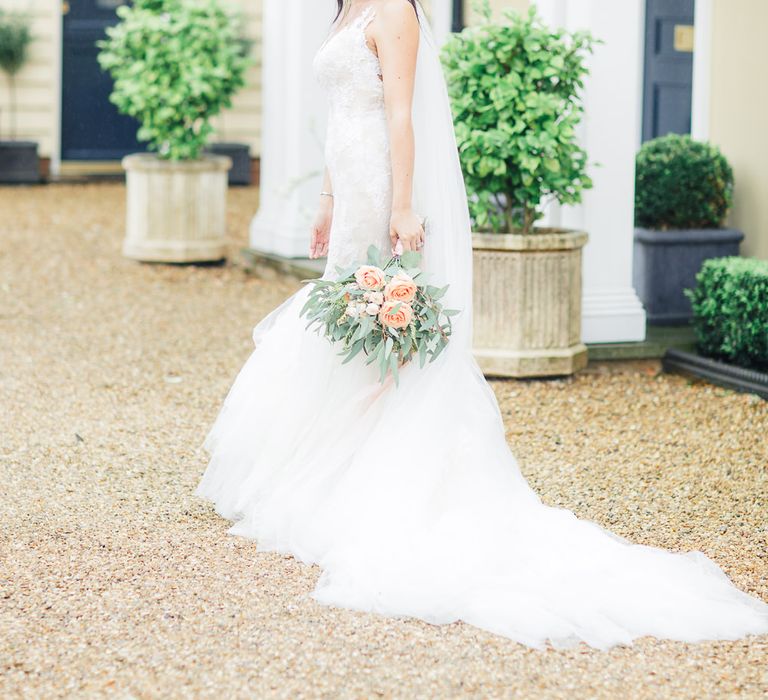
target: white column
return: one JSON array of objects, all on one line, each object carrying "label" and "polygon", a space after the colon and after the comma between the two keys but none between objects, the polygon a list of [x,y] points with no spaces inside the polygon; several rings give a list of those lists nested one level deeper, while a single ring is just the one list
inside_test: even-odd
[{"label": "white column", "polygon": [[564,26],[571,30],[588,29],[605,43],[596,47],[594,56],[589,61],[591,73],[586,82],[584,95],[585,111],[580,137],[589,157],[594,188],[584,193],[582,205],[548,211],[548,224],[577,228],[588,231],[590,239],[584,251],[583,341],[594,343],[638,341],[645,339],[645,312],[632,285],[632,270],[634,215],[634,165],[636,152],[640,145],[643,77],[644,0],[542,0],[537,4],[544,19],[553,26]]},{"label": "white column", "polygon": [[322,179],[326,116],[325,98],[313,75],[312,62],[314,55],[329,31],[336,4],[333,0],[263,0],[262,58],[262,128],[260,208],[251,225],[250,245],[258,250],[287,257],[303,257],[307,255],[310,226],[316,210]]}]

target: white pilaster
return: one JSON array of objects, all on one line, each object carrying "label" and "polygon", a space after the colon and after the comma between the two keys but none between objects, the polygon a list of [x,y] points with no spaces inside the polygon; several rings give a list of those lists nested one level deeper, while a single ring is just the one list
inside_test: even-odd
[{"label": "white pilaster", "polygon": [[712,26],[713,0],[696,0],[695,5],[694,32],[693,79],[692,94],[692,125],[691,134],[694,139],[705,140],[709,138],[710,95],[711,77]]},{"label": "white pilaster", "polygon": [[307,255],[310,226],[316,210],[322,179],[326,115],[325,99],[312,74],[312,62],[314,55],[329,31],[336,3],[331,0],[263,0],[262,57],[262,127],[260,208],[251,225],[250,244],[254,249],[288,257],[303,257]]},{"label": "white pilaster", "polygon": [[555,208],[547,214],[546,223],[582,229],[589,233],[590,240],[584,251],[583,341],[594,343],[638,341],[645,339],[645,312],[632,286],[632,269],[634,214],[634,166],[636,152],[640,144],[642,101],[644,0],[541,0],[538,4],[540,13],[549,24],[574,30],[588,29],[605,43],[596,47],[594,56],[589,61],[591,72],[584,88],[585,112],[580,137],[589,157],[594,188],[585,193],[582,204],[573,207]]},{"label": "white pilaster", "polygon": [[448,37],[452,29],[453,9],[453,4],[455,0],[431,0],[429,7],[430,22],[435,39],[439,46],[442,46]]}]

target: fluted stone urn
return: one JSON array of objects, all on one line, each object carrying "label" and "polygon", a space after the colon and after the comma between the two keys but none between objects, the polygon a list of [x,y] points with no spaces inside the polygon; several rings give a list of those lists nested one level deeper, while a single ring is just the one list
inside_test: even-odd
[{"label": "fluted stone urn", "polygon": [[582,250],[588,239],[585,232],[557,229],[537,229],[532,234],[473,234],[474,356],[485,375],[504,377],[541,377],[573,374],[587,365],[587,349],[581,340]]},{"label": "fluted stone urn", "polygon": [[169,161],[150,154],[133,154],[123,159],[122,164],[126,171],[127,191],[127,225],[123,251],[124,255],[133,259],[150,262],[185,263],[222,260],[225,256],[227,180],[232,163],[229,157],[206,155],[195,161]]}]

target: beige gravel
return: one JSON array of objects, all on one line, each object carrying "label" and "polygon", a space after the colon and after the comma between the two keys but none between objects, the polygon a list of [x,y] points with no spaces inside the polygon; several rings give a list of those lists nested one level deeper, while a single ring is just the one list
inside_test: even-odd
[{"label": "beige gravel", "polygon": [[[319,606],[308,597],[319,571],[226,535],[227,524],[191,495],[205,464],[199,446],[234,375],[251,350],[250,326],[294,289],[290,284],[255,280],[236,266],[186,267],[140,265],[120,258],[124,191],[120,185],[0,189],[0,532],[0,697],[237,698],[253,697],[704,698],[756,698],[768,695],[768,639],[694,645],[650,640],[606,653],[586,649],[537,652],[462,624],[437,628],[418,621],[388,619]],[[528,477],[547,502],[568,507],[636,541],[680,550],[701,549],[716,560],[740,586],[768,601],[768,402],[659,373],[656,363],[596,365],[574,380],[494,382],[513,446]],[[257,192],[232,190],[229,209],[233,251],[242,244]]]}]

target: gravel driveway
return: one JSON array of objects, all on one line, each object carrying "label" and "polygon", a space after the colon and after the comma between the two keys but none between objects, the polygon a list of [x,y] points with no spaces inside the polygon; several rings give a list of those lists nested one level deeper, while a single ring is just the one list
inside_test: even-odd
[{"label": "gravel driveway", "polygon": [[[308,597],[319,571],[285,556],[256,552],[255,544],[226,535],[227,524],[191,494],[206,464],[199,446],[231,381],[251,350],[250,327],[295,288],[288,282],[255,280],[234,264],[210,267],[141,265],[120,257],[124,210],[121,184],[0,189],[0,696],[4,698],[109,697],[127,698],[364,697],[664,698],[763,697],[768,693],[768,638],[695,645],[647,640],[605,653],[587,649],[534,651],[459,623],[443,627],[321,607]],[[594,366],[573,380],[493,382],[508,428],[508,437],[526,475],[548,503],[565,506],[637,542],[679,550],[700,549],[717,561],[740,587],[768,600],[768,402],[659,373],[656,362]],[[234,260],[256,205],[257,191],[241,188],[230,193],[230,232]]]}]

